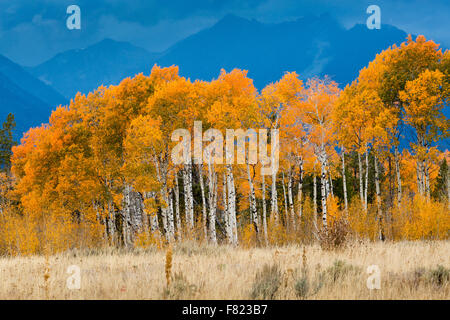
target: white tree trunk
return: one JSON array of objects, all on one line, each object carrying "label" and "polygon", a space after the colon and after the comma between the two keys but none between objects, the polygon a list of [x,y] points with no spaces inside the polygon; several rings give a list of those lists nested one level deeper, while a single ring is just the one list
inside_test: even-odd
[{"label": "white tree trunk", "polygon": [[169,193],[168,194],[168,205],[169,203],[168,212],[168,221],[170,236],[173,241],[175,238],[175,231],[174,216],[173,197],[172,192],[173,194],[173,189],[170,189]]},{"label": "white tree trunk", "polygon": [[345,152],[343,148],[342,153],[342,169],[343,187],[344,199],[345,211],[348,216],[348,207],[347,188],[346,182],[345,165]]},{"label": "white tree trunk", "polygon": [[256,206],[256,199],[253,181],[250,170],[250,165],[248,159],[247,162],[247,171],[248,179],[250,190],[249,198],[250,208],[250,214],[251,222],[254,226],[257,237],[259,240],[259,225],[258,214]]},{"label": "white tree trunk", "polygon": [[179,173],[176,173],[175,176],[175,208],[176,220],[177,236],[178,240],[181,240],[182,238],[181,217],[180,210],[179,191],[178,174]]},{"label": "white tree trunk", "polygon": [[123,239],[125,247],[128,247],[132,245],[131,224],[130,209],[131,211],[131,187],[127,184],[126,183],[123,190],[122,213],[122,227]]},{"label": "white tree trunk", "polygon": [[288,199],[290,214],[290,224],[292,228],[292,230],[295,230],[296,228],[295,213],[293,200],[292,183],[292,169],[290,166],[288,174]]},{"label": "white tree trunk", "polygon": [[402,197],[402,185],[401,180],[400,163],[398,147],[396,145],[394,148],[394,157],[396,173],[397,183],[397,197],[398,207],[402,206],[401,205]]},{"label": "white tree trunk", "polygon": [[315,173],[314,172],[313,179],[313,207],[314,211],[313,214],[313,218],[314,234],[316,238],[318,237],[317,234],[318,233],[317,218],[318,213],[317,208],[317,178]]},{"label": "white tree trunk", "polygon": [[279,221],[278,210],[277,195],[276,182],[277,176],[276,172],[273,172],[272,175],[271,195],[271,219],[272,217],[277,225]]},{"label": "white tree trunk", "polygon": [[375,178],[376,193],[377,203],[378,214],[379,226],[379,236],[380,240],[383,240],[384,238],[382,227],[382,223],[383,215],[382,210],[381,193],[380,188],[379,173],[378,160],[376,156],[374,158]]},{"label": "white tree trunk", "polygon": [[225,172],[223,172],[223,196],[222,194],[223,206],[224,210],[223,215],[223,219],[225,226],[225,230],[226,236],[228,243],[232,244],[232,232],[230,220],[230,216],[228,212],[227,195],[227,181]]},{"label": "white tree trunk", "polygon": [[185,215],[186,223],[190,232],[192,232],[194,227],[193,201],[192,186],[192,165],[187,163],[184,167],[183,174],[184,197],[185,199]]},{"label": "white tree trunk", "polygon": [[422,189],[421,174],[420,163],[420,162],[417,158],[416,163],[416,167],[417,185],[417,190],[420,195],[422,195],[423,194]]},{"label": "white tree trunk", "polygon": [[286,223],[287,228],[289,228],[289,213],[288,209],[287,196],[285,183],[285,179],[284,172],[282,172],[282,186],[283,190],[284,204],[285,210],[284,208],[285,213],[285,217]]},{"label": "white tree trunk", "polygon": [[450,212],[450,171],[447,166],[446,182],[447,190],[447,196],[448,208]]},{"label": "white tree trunk", "polygon": [[364,199],[364,208],[366,212],[368,208],[368,179],[369,169],[368,152],[369,152],[367,148],[365,155],[366,168],[365,175],[365,182]]},{"label": "white tree trunk", "polygon": [[426,183],[425,182],[426,194],[427,198],[430,199],[430,183],[429,170],[428,161],[425,161],[424,163],[424,167]]},{"label": "white tree trunk", "polygon": [[317,212],[318,214],[317,207],[317,178],[314,172],[313,181],[313,205],[315,220],[317,219]]},{"label": "white tree trunk", "polygon": [[322,158],[321,163],[321,194],[322,214],[322,220],[323,226],[326,231],[327,227],[327,196],[328,198],[327,189],[327,183],[328,185],[327,176],[327,169],[325,161]]},{"label": "white tree trunk", "polygon": [[211,158],[209,158],[208,169],[208,173],[209,195],[209,204],[210,202],[209,211],[209,237],[211,242],[217,245],[216,231],[215,227],[216,223],[216,194],[217,196],[216,187],[216,181],[217,183],[216,173],[211,163]]},{"label": "white tree trunk", "polygon": [[425,180],[424,163],[422,160],[420,163],[420,168],[421,184],[421,194],[424,195],[425,193],[425,187],[426,183]]},{"label": "white tree trunk", "polygon": [[215,244],[217,244],[216,228],[217,212],[218,189],[218,176],[215,170],[213,170],[214,174],[214,190],[213,194],[214,194],[213,200],[213,205],[215,209],[214,211],[214,215],[210,218],[210,237],[211,241]]},{"label": "white tree trunk", "polygon": [[236,209],[236,200],[234,180],[231,164],[227,164],[226,166],[227,170],[227,179],[228,201],[228,207],[229,219],[231,227],[232,233],[232,242],[233,246],[238,244],[237,232]]},{"label": "white tree trunk", "polygon": [[167,188],[167,163],[163,163],[161,166],[160,182],[163,184],[160,190],[160,195],[162,203],[161,210],[161,216],[163,224],[164,234],[168,242],[173,242],[173,230],[170,225],[169,220],[169,202]]},{"label": "white tree trunk", "polygon": [[363,171],[361,157],[360,153],[358,151],[358,160],[359,172],[360,196],[361,204],[364,208],[364,194],[363,177]]},{"label": "white tree trunk", "polygon": [[268,244],[268,240],[267,221],[267,212],[265,194],[266,192],[265,177],[266,176],[262,175],[262,206],[263,210],[262,217],[263,229],[265,242],[266,246]]},{"label": "white tree trunk", "polygon": [[303,160],[304,159],[300,158],[299,169],[299,177],[298,192],[297,199],[298,197],[297,203],[298,201],[298,218],[300,222],[302,218],[302,212],[303,214],[302,208],[302,204],[303,186]]},{"label": "white tree trunk", "polygon": [[166,238],[168,242],[173,242],[174,238],[174,226],[173,211],[171,215],[170,205],[170,201],[166,183],[164,183],[162,189],[161,197],[165,204],[163,208],[161,208],[162,215],[163,219],[163,225],[166,224],[165,229],[166,234]]},{"label": "white tree trunk", "polygon": [[[325,171],[327,171],[327,174],[324,181],[325,181],[325,192],[327,196],[327,198],[330,193],[330,187],[328,175],[328,170]],[[327,169],[327,163],[325,162],[326,169]]]},{"label": "white tree trunk", "polygon": [[[205,239],[206,241],[207,239],[207,214],[207,210],[205,194],[203,178],[203,166],[202,164],[198,164],[199,174],[200,183],[202,200],[202,214],[203,224],[203,228]],[[211,190],[210,188],[210,192],[211,194]]]}]

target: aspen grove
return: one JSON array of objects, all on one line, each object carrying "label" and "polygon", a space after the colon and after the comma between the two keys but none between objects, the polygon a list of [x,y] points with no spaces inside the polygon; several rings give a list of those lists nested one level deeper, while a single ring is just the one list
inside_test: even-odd
[{"label": "aspen grove", "polygon": [[[12,150],[11,162],[3,166],[0,211],[0,253],[13,255],[63,251],[72,248],[112,246],[134,247],[159,246],[185,240],[240,246],[264,246],[294,242],[338,245],[347,238],[381,240],[449,239],[450,233],[450,174],[448,168],[449,152],[440,147],[449,134],[449,121],[443,112],[449,105],[450,81],[450,51],[442,51],[434,42],[419,35],[415,41],[410,37],[399,46],[393,46],[380,53],[360,71],[357,79],[342,89],[329,77],[304,80],[295,72],[286,72],[280,80],[258,91],[245,70],[221,71],[217,78],[210,81],[193,81],[180,75],[176,66],[164,68],[155,65],[148,77],[141,74],[125,79],[117,86],[101,87],[87,95],[77,94],[67,106],[60,106],[53,111],[47,124],[29,130]],[[226,138],[226,129],[250,129],[266,131],[267,157],[252,164],[249,147],[231,155],[246,160],[215,162],[208,148],[219,141],[204,132],[210,129]],[[208,161],[196,161],[193,157],[182,163],[173,163],[170,153],[180,141],[171,137],[176,129],[186,129],[191,138],[189,149],[195,153],[200,148]],[[261,175],[261,167],[278,160],[278,169]],[[232,139],[223,144],[223,157],[230,157],[227,147],[236,145]],[[199,140],[194,125],[197,121],[202,123]],[[270,130],[278,130],[277,144]],[[274,149],[279,147],[279,159],[274,158]],[[406,138],[409,145],[401,145]]]}]

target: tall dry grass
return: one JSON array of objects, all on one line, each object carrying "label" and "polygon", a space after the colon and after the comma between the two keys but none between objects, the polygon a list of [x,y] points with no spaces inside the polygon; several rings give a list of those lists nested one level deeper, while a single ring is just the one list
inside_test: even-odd
[{"label": "tall dry grass", "polygon": [[[249,299],[253,298],[296,299],[450,299],[450,241],[418,241],[390,243],[353,242],[338,250],[324,250],[318,245],[243,249],[226,246],[215,247],[186,242],[174,245],[170,252],[170,273],[167,265],[168,249],[149,248],[127,251],[116,249],[106,249],[99,251],[70,251],[52,256],[8,257],[0,258],[0,299],[220,299]],[[369,276],[366,272],[368,265],[378,265],[381,271],[381,290],[368,290],[366,283]],[[68,290],[66,283],[69,276],[66,272],[69,265],[78,265],[81,269],[81,288],[77,290]],[[171,277],[169,282],[165,276]]]}]

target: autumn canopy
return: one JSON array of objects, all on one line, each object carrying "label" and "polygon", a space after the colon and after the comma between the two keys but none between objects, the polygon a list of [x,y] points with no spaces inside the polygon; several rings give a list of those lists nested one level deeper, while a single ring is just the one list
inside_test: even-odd
[{"label": "autumn canopy", "polygon": [[[55,108],[47,124],[29,130],[13,150],[10,168],[2,176],[3,182],[0,221],[0,252],[22,254],[39,252],[47,248],[57,251],[75,247],[92,247],[108,245],[145,246],[187,239],[217,243],[252,245],[322,240],[343,231],[349,237],[376,239],[444,239],[450,236],[448,152],[438,147],[441,141],[449,136],[449,121],[443,112],[449,103],[450,53],[439,49],[438,45],[420,36],[414,41],[410,37],[400,46],[392,46],[376,56],[343,91],[328,77],[303,80],[296,72],[288,72],[277,82],[257,91],[246,71],[235,69],[228,73],[224,70],[212,81],[192,81],[181,76],[176,66],[164,68],[155,65],[148,77],[141,74],[125,79],[117,86],[101,87],[87,95],[77,94],[69,105]],[[194,137],[194,121],[201,121],[204,132],[212,127],[224,136],[227,129],[279,129],[279,170],[265,176],[260,174],[261,163],[192,163],[174,164],[170,153],[176,144],[170,137],[176,129],[184,128]],[[204,150],[215,139],[204,137],[201,146]],[[402,149],[400,142],[409,136],[410,146]],[[267,144],[268,151],[275,146],[269,134]],[[249,159],[247,147],[239,156]],[[192,138],[191,150],[199,147]]]}]

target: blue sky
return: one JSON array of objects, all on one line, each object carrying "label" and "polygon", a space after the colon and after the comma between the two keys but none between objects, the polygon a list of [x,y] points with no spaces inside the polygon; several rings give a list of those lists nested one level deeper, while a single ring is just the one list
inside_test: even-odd
[{"label": "blue sky", "polygon": [[[106,38],[129,42],[152,51],[163,51],[179,40],[214,24],[226,14],[231,13],[247,18],[269,23],[273,23],[295,19],[310,14],[321,14],[327,12],[336,18],[346,27],[350,27],[357,23],[365,23],[367,18],[366,9],[371,3],[381,7],[382,23],[391,24],[409,33],[425,35],[446,47],[450,47],[450,1],[446,0],[400,0],[396,1],[336,0],[198,0],[194,1],[178,0],[158,1],[154,0],[33,0],[0,0],[0,53],[23,65],[30,66],[38,64],[65,50],[84,47]],[[82,26],[81,30],[67,30],[66,25],[66,7],[74,3],[81,8]]]}]

